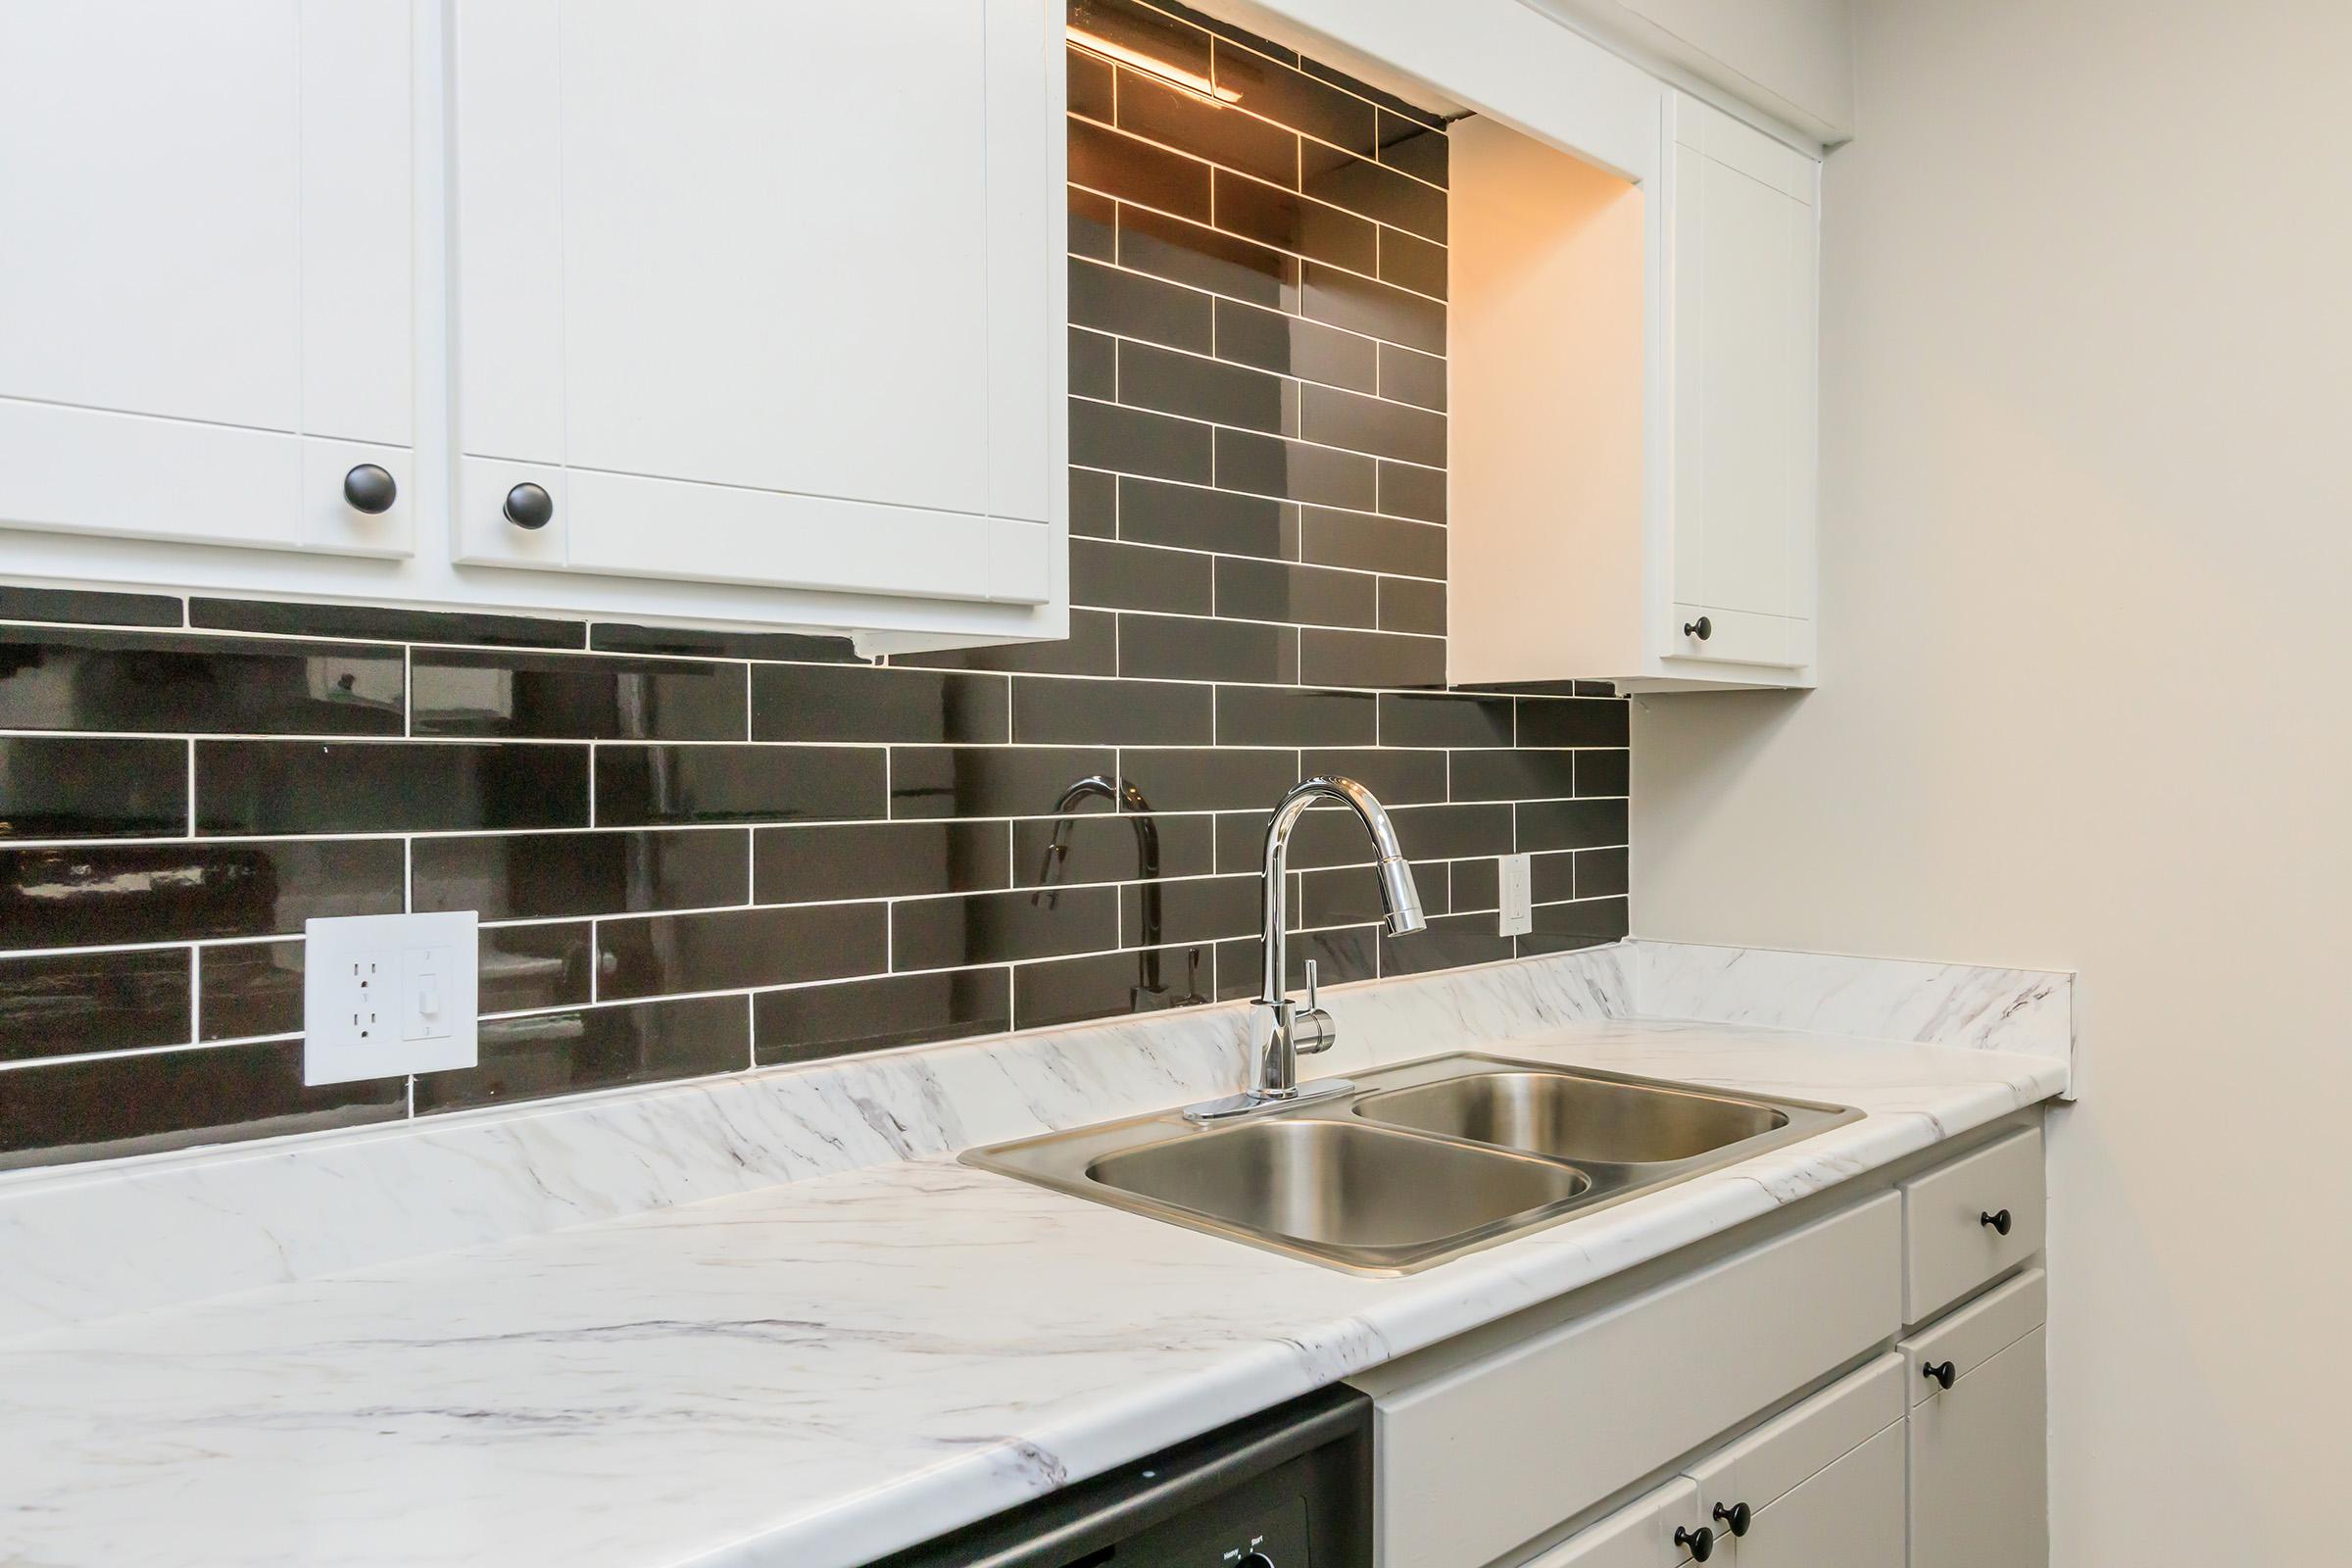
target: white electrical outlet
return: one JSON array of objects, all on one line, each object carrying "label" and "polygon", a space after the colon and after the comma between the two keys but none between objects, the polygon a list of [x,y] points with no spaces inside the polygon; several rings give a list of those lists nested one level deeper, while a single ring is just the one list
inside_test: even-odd
[{"label": "white electrical outlet", "polygon": [[472,1066],[477,1062],[477,919],[473,911],[312,919],[305,925],[305,1084],[319,1085]]},{"label": "white electrical outlet", "polygon": [[1532,857],[1528,854],[1515,854],[1498,858],[1500,907],[1498,934],[1505,936],[1525,934],[1532,930]]}]

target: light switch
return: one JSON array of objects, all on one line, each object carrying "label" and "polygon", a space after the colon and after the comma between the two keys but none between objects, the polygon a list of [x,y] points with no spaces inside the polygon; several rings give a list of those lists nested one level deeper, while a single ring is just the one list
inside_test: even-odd
[{"label": "light switch", "polygon": [[477,1062],[477,919],[473,911],[314,919],[305,925],[305,1084],[318,1085],[469,1067]]},{"label": "light switch", "polygon": [[1498,934],[1504,936],[1526,934],[1532,930],[1532,857],[1526,853],[1499,857],[1499,899],[1500,908]]}]

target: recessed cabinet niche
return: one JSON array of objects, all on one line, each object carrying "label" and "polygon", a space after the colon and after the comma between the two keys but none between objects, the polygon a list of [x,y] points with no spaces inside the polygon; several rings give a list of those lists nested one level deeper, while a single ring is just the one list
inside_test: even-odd
[{"label": "recessed cabinet niche", "polygon": [[876,652],[1061,635],[1066,627],[1061,7],[1057,0],[221,0],[193,8],[93,0],[0,12],[0,192],[11,233],[0,253],[0,515],[14,575],[220,591],[846,630]]}]

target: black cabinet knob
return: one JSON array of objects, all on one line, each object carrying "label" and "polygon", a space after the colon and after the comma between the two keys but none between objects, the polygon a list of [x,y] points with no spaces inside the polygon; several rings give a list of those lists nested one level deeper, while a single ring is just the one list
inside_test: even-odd
[{"label": "black cabinet knob", "polygon": [[2006,1237],[2012,1232],[2013,1222],[2011,1211],[2004,1208],[1996,1212],[1980,1214],[1980,1223],[1994,1230],[1999,1236]]},{"label": "black cabinet knob", "polygon": [[1703,1527],[1693,1532],[1685,1527],[1678,1527],[1672,1543],[1679,1546],[1687,1546],[1692,1559],[1698,1562],[1707,1562],[1711,1557],[1715,1543],[1715,1534],[1711,1529]]},{"label": "black cabinet knob", "polygon": [[518,527],[534,531],[546,526],[553,516],[554,507],[551,495],[538,484],[527,482],[514,486],[504,499],[503,514],[510,522]]},{"label": "black cabinet knob", "polygon": [[348,505],[358,512],[370,515],[383,514],[393,506],[397,497],[397,486],[393,476],[386,468],[374,464],[362,464],[347,471],[343,484],[343,493]]},{"label": "black cabinet knob", "polygon": [[1734,1538],[1744,1538],[1752,1524],[1753,1517],[1751,1506],[1743,1501],[1727,1507],[1721,1503],[1714,1504],[1711,1517],[1724,1525]]},{"label": "black cabinet knob", "polygon": [[1940,1389],[1947,1391],[1952,1388],[1956,1379],[1956,1365],[1948,1359],[1940,1363],[1930,1362],[1922,1365],[1923,1376],[1938,1385]]},{"label": "black cabinet knob", "polygon": [[1704,641],[1711,637],[1712,628],[1710,616],[1702,615],[1695,620],[1683,625],[1683,635]]}]

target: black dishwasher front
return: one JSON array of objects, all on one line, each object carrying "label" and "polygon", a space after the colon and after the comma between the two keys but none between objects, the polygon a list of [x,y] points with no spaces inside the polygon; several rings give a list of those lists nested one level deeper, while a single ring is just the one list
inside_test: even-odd
[{"label": "black dishwasher front", "polygon": [[1371,1568],[1371,1400],[1343,1386],[1322,1391],[1017,1507],[939,1540],[877,1561],[871,1568]]}]

